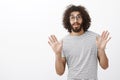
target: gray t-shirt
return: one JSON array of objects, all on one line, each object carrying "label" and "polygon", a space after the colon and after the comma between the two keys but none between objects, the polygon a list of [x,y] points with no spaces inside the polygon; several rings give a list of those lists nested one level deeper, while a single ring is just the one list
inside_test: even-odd
[{"label": "gray t-shirt", "polygon": [[91,31],[86,31],[85,33],[79,36],[71,36],[70,34],[63,38],[63,43],[62,56],[66,58],[67,63],[68,67],[68,79],[66,80],[97,80],[97,51],[96,40],[96,36],[97,36],[99,35]]}]

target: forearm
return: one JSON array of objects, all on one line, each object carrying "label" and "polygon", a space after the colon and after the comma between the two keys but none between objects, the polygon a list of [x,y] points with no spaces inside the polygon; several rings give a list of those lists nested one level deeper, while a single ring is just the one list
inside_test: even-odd
[{"label": "forearm", "polygon": [[56,55],[55,64],[56,72],[58,75],[62,75],[64,73],[65,69],[65,63],[61,56],[62,55]]},{"label": "forearm", "polygon": [[109,64],[108,63],[108,58],[107,57],[104,49],[98,49],[98,53],[100,65],[103,69],[107,69]]}]

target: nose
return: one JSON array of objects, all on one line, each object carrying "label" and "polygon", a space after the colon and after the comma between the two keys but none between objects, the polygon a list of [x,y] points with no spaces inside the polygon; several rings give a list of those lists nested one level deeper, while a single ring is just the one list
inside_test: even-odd
[{"label": "nose", "polygon": [[74,22],[77,22],[79,20],[76,18],[75,17]]}]

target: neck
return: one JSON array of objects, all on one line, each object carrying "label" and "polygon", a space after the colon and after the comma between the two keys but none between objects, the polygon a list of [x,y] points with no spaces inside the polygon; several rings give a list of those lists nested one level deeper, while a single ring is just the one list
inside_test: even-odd
[{"label": "neck", "polygon": [[82,28],[80,32],[73,32],[73,31],[69,34],[72,36],[78,36],[84,34],[84,30]]}]

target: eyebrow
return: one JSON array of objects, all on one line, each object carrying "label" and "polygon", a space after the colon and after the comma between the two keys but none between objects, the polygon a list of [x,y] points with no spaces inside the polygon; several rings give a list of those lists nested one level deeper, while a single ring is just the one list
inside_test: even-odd
[{"label": "eyebrow", "polygon": [[[80,15],[81,17],[81,14],[77,14],[77,16]],[[74,16],[72,13],[70,16]]]}]

